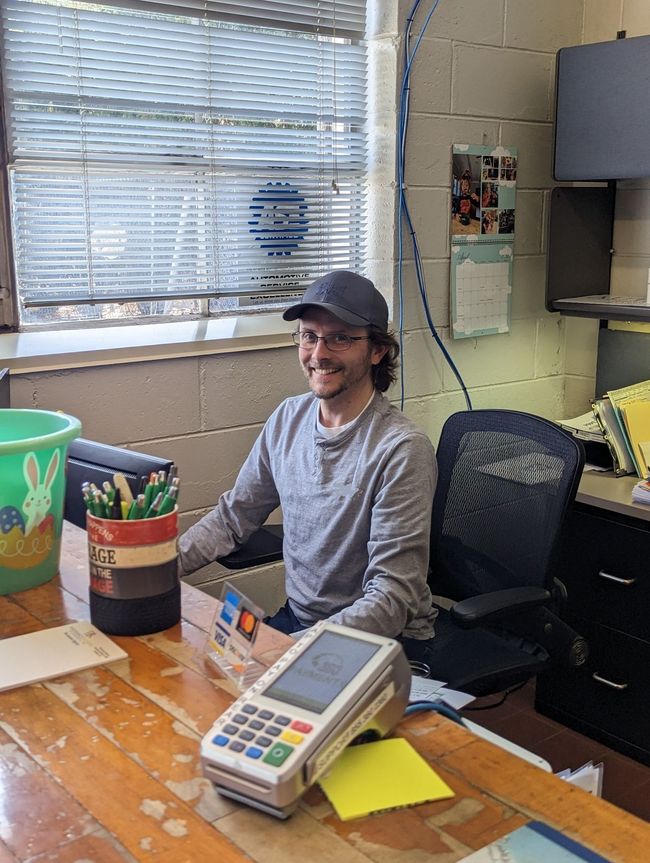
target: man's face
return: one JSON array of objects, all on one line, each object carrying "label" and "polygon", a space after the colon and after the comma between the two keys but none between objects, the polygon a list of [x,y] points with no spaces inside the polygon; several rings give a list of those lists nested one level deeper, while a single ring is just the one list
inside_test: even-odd
[{"label": "man's face", "polygon": [[[344,351],[332,351],[321,338],[313,349],[299,348],[299,357],[305,375],[314,394],[321,399],[333,399],[345,392],[354,394],[367,388],[368,383],[372,382],[371,370],[373,365],[378,364],[385,352],[385,348],[374,346],[365,338],[359,341],[353,341],[351,347]],[[344,333],[350,336],[368,337],[368,328],[348,325],[325,310],[314,308],[308,310],[299,321],[299,331],[312,331],[316,336],[325,336],[336,333]]]}]

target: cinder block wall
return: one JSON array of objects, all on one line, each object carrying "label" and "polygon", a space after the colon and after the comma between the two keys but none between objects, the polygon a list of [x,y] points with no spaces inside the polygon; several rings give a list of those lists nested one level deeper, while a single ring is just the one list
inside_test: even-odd
[{"label": "cinder block wall", "polygon": [[[596,321],[571,321],[544,311],[546,222],[551,184],[552,111],[555,50],[582,41],[584,0],[440,0],[414,65],[406,176],[409,200],[423,255],[430,306],[439,332],[469,386],[475,407],[493,406],[523,409],[554,418],[586,410],[594,387]],[[287,347],[200,357],[12,375],[12,400],[15,406],[61,409],[81,418],[85,436],[171,457],[178,463],[183,482],[181,522],[183,529],[202,515],[231,484],[263,422],[281,398],[306,390],[293,345]],[[519,161],[512,328],[509,334],[457,341],[448,338],[450,167],[453,142],[517,145]],[[412,262],[405,261],[405,411],[425,428],[435,443],[444,418],[465,405],[459,387],[427,331],[413,276]],[[281,566],[238,575],[242,588],[270,610],[282,599]],[[408,5],[400,0],[398,14],[381,16],[386,40],[400,43]],[[228,574],[216,565],[205,569],[194,580],[210,583],[214,593],[221,589],[213,580]],[[611,4],[586,1],[596,22]],[[386,237],[386,249],[395,249],[394,237]],[[392,389],[391,398],[399,400],[399,388]],[[398,92],[398,80],[389,83]]]},{"label": "cinder block wall", "polygon": [[[287,396],[305,391],[305,380],[296,360],[295,347],[280,349],[233,353],[205,357],[131,363],[26,375],[11,375],[12,406],[63,410],[82,419],[84,437],[172,458],[178,465],[182,483],[180,530],[184,530],[211,508],[221,493],[232,487],[238,471],[262,425],[278,402]],[[231,574],[236,584],[269,610],[283,602],[282,565],[273,565],[255,574],[255,585],[250,585],[247,573]],[[209,584],[231,575],[216,564],[200,571],[190,580],[197,584]],[[220,596],[221,583],[209,589]],[[281,521],[279,512],[270,520]]]},{"label": "cinder block wall", "polygon": [[[548,212],[551,188],[555,54],[560,47],[582,42],[584,5],[582,0],[550,0],[542,5],[534,0],[468,0],[456,3],[442,1],[433,16],[413,66],[411,107],[406,174],[407,193],[425,264],[429,302],[438,330],[471,392],[474,407],[509,407],[535,412],[553,418],[585,411],[593,394],[597,330],[596,321],[569,319],[547,313],[544,304]],[[457,142],[517,146],[519,154],[511,331],[507,334],[453,341],[449,339],[449,261],[450,146]],[[408,397],[405,409],[436,438],[442,420],[449,412],[465,406],[457,383],[428,332],[416,289],[412,265],[406,266],[405,339],[405,368]],[[403,3],[402,22],[408,5]]]}]

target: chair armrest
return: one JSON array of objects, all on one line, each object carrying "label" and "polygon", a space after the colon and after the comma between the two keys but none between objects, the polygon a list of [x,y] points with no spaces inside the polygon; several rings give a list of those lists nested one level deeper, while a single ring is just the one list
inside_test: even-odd
[{"label": "chair armrest", "polygon": [[281,560],[283,556],[282,548],[283,542],[283,526],[270,524],[258,529],[241,547],[227,555],[216,559],[218,563],[229,569],[243,569],[270,563]]},{"label": "chair armrest", "polygon": [[523,586],[495,591],[468,598],[455,603],[449,611],[454,624],[467,629],[489,624],[546,604],[552,597],[548,590],[535,586]]}]

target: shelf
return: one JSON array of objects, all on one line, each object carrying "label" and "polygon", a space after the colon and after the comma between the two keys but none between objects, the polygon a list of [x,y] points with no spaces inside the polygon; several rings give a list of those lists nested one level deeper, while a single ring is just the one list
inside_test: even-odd
[{"label": "shelf", "polygon": [[[552,190],[549,220],[549,239],[546,293],[546,307],[550,311],[589,317],[605,317],[629,319],[630,315],[612,304],[609,296],[615,188],[611,185],[591,187],[557,187]],[[597,308],[592,301],[599,296],[601,300]],[[639,314],[635,306],[634,318]]]},{"label": "shelf", "polygon": [[606,320],[637,321],[650,321],[650,303],[643,297],[616,296],[609,293],[615,194],[615,184],[605,186],[557,187],[552,191],[549,227],[549,243],[546,294],[547,310],[568,315]]},{"label": "shelf", "polygon": [[618,296],[606,294],[593,294],[595,295],[578,296],[559,298],[551,300],[549,306],[551,311],[556,311],[569,315],[610,320],[641,321],[650,321],[650,304],[646,299],[637,297]]}]

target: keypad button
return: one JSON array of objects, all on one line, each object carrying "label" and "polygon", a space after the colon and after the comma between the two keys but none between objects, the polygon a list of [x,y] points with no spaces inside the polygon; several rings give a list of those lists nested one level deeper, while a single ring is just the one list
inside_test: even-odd
[{"label": "keypad button", "polygon": [[254,739],[255,735],[253,732],[245,729],[240,732],[239,738],[245,741],[250,741]]},{"label": "keypad button", "polygon": [[265,728],[265,733],[271,736],[276,737],[281,733],[282,729],[277,726],[270,725]]},{"label": "keypad button", "polygon": [[226,724],[222,729],[225,734],[232,735],[236,734],[240,730],[236,725],[230,724]]},{"label": "keypad button", "polygon": [[254,730],[258,731],[264,728],[264,722],[256,719],[255,720],[251,720],[247,726]]},{"label": "keypad button", "polygon": [[242,714],[239,713],[234,715],[232,718],[233,722],[238,724],[243,725],[247,724],[248,720],[248,717]]},{"label": "keypad button", "polygon": [[304,734],[311,732],[313,729],[312,725],[303,721],[298,720],[294,720],[291,724],[290,728],[296,731],[300,732]]},{"label": "keypad button", "polygon": [[245,713],[249,715],[254,715],[257,711],[257,707],[252,704],[248,703],[244,705],[243,705],[241,709],[243,713]]},{"label": "keypad button", "polygon": [[241,752],[246,748],[244,743],[237,740],[231,742],[228,748],[233,751],[237,752]]},{"label": "keypad button", "polygon": [[263,751],[256,747],[249,747],[245,753],[248,757],[255,759],[259,759],[263,755]]},{"label": "keypad button", "polygon": [[228,737],[222,734],[219,734],[214,737],[212,741],[215,745],[223,747],[223,746],[227,745],[229,741]]},{"label": "keypad button", "polygon": [[275,719],[275,723],[282,726],[286,726],[290,724],[291,718],[287,716],[281,715],[276,715]]},{"label": "keypad button", "polygon": [[260,746],[265,748],[269,746],[273,742],[271,738],[264,736],[257,737],[255,742]]},{"label": "keypad button", "polygon": [[266,709],[264,709],[259,711],[259,718],[264,720],[267,721],[272,719],[274,714],[270,711]]},{"label": "keypad button", "polygon": [[294,751],[292,747],[280,742],[276,741],[264,757],[263,761],[274,766],[280,766],[288,757]]},{"label": "keypad button", "polygon": [[285,730],[282,734],[280,739],[284,740],[290,743],[297,745],[301,743],[304,739],[303,735],[291,730]]}]

